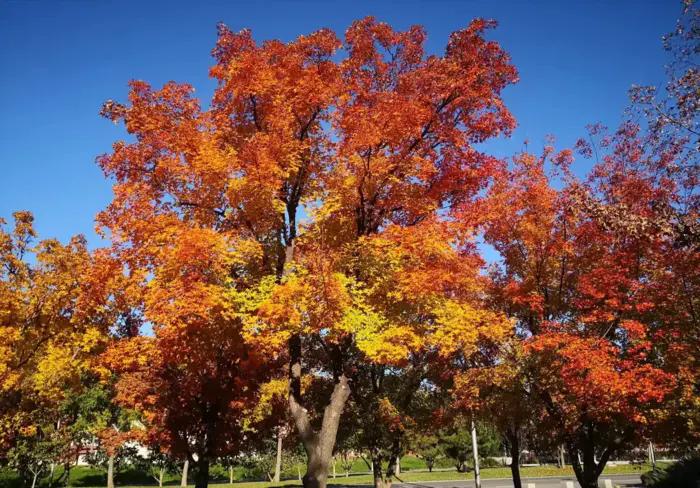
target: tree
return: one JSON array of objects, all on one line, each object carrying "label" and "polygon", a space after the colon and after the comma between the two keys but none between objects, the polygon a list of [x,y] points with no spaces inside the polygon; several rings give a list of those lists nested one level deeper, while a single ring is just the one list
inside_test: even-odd
[{"label": "tree", "polygon": [[[533,429],[533,425],[542,419],[541,404],[533,399],[532,388],[528,381],[526,359],[519,340],[513,337],[501,344],[498,353],[493,359],[493,363],[460,373],[455,379],[452,407],[462,411],[475,413],[495,426],[508,449],[511,457],[511,473],[515,488],[522,488],[519,466],[521,454],[526,437]],[[494,279],[494,285],[498,287],[498,282]]]},{"label": "tree", "polygon": [[410,438],[409,445],[412,452],[421,459],[423,459],[430,473],[431,472],[437,459],[441,458],[444,455],[442,447],[440,445],[440,440],[438,436],[434,434],[424,433],[419,430],[412,434]]},{"label": "tree", "polygon": [[116,375],[116,400],[120,405],[140,411],[144,417],[145,437],[149,443],[161,446],[175,456],[186,457],[195,470],[195,483],[197,487],[207,487],[210,465],[217,457],[237,453],[243,440],[243,420],[246,410],[255,400],[259,377],[265,370],[257,358],[248,354],[243,342],[229,323],[216,323],[212,325],[199,325],[189,331],[162,324],[154,337],[136,337],[117,341],[104,356],[105,363]]},{"label": "tree", "polygon": [[13,229],[6,229],[4,220],[0,219],[0,450],[2,459],[7,454],[21,471],[34,470],[33,483],[42,476],[49,475],[49,484],[55,483],[54,474],[57,464],[70,465],[70,459],[75,453],[71,447],[77,439],[75,429],[76,419],[67,408],[72,400],[82,393],[91,374],[94,356],[103,349],[107,332],[107,314],[91,309],[88,298],[90,294],[87,278],[96,258],[87,251],[85,240],[80,236],[74,237],[65,245],[53,239],[38,240],[33,225],[33,216],[28,212],[15,212]]},{"label": "tree", "polygon": [[654,283],[649,299],[654,304],[646,318],[653,347],[651,354],[656,362],[677,379],[672,397],[660,414],[653,437],[685,449],[697,445],[699,437],[700,411],[697,407],[698,375],[698,339],[700,330],[697,312],[700,281],[697,262],[700,231],[698,184],[699,114],[697,99],[698,73],[696,59],[699,48],[698,39],[700,14],[695,1],[684,2],[683,11],[674,31],[664,37],[664,46],[670,55],[667,71],[667,82],[663,91],[649,86],[635,86],[630,91],[631,103],[625,123],[613,133],[598,125],[591,127],[588,139],[579,141],[577,147],[582,156],[596,159],[595,171],[587,182],[577,182],[574,195],[576,203],[592,219],[609,233],[622,239],[626,236],[648,242],[647,247],[653,258],[647,259],[645,272]]},{"label": "tree", "polygon": [[[106,174],[116,180],[114,201],[99,220],[112,234],[117,254],[146,280],[162,266],[161,249],[185,237],[202,249],[207,242],[213,254],[228,254],[217,281],[226,274],[239,320],[252,315],[246,340],[289,361],[289,407],[309,460],[304,486],[324,487],[342,410],[352,390],[345,362],[355,349],[358,333],[344,328],[341,318],[352,310],[354,269],[338,270],[331,258],[349,245],[371,240],[389,228],[408,229],[433,218],[452,201],[465,202],[480,192],[497,162],[475,150],[472,145],[513,128],[514,122],[499,96],[502,89],[516,80],[516,73],[498,44],[484,40],[483,31],[494,24],[479,20],[451,36],[444,57],[423,55],[424,31],[418,27],[399,33],[369,17],[352,24],[343,43],[330,31],[322,30],[288,43],[272,41],[257,45],[249,31],[234,33],[222,25],[214,52],[216,63],[210,73],[219,82],[210,109],[202,111],[189,86],[170,83],[156,91],[143,82],[132,82],[129,107],[109,100],[102,113],[115,122],[122,121],[136,141],[115,143],[113,152],[98,159]],[[305,408],[301,385],[303,367],[312,368],[333,381],[329,402],[317,415]],[[195,300],[177,300],[179,308],[205,315],[213,304],[201,291]],[[394,327],[379,333],[381,322],[372,325],[377,343],[392,341],[402,331]],[[184,254],[169,273],[180,273],[189,256]],[[169,303],[163,296],[153,297],[146,307]],[[299,226],[302,212],[311,218],[309,225]],[[339,61],[335,53],[343,47],[348,55]]]},{"label": "tree", "polygon": [[[576,182],[559,190],[554,188],[543,166],[550,156],[567,180],[571,177],[567,169],[570,159],[568,151],[557,154],[547,148],[541,159],[525,153],[516,158],[514,168],[494,187],[498,216],[488,227],[485,236],[504,257],[502,298],[506,312],[515,319],[523,332],[528,375],[533,397],[541,403],[548,417],[540,426],[555,426],[566,446],[581,486],[594,486],[609,456],[633,441],[653,422],[654,410],[662,405],[674,383],[673,378],[654,364],[649,333],[653,329],[648,315],[656,307],[651,295],[655,282],[648,272],[656,261],[657,242],[611,233],[581,212],[577,212],[570,195],[576,191]],[[639,196],[642,179],[632,176],[629,189],[620,184],[610,188],[619,195]]]}]

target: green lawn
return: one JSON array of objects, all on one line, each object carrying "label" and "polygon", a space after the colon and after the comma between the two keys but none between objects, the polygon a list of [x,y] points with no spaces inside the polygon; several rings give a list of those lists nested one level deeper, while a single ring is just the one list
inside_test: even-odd
[{"label": "green lawn", "polygon": [[[411,482],[449,480],[468,480],[473,479],[473,473],[459,473],[454,470],[429,472],[428,471],[405,471],[399,476],[404,482]],[[84,487],[100,487],[104,475],[103,471],[90,468],[78,468],[71,476],[69,486]],[[259,488],[296,487],[302,485],[296,480],[288,480],[277,484],[258,481],[249,482],[243,481],[230,484],[215,480],[209,484],[218,488]],[[554,466],[540,466],[536,467],[521,467],[521,473],[522,477],[534,477],[574,475],[570,467],[560,469]],[[336,478],[329,478],[329,485],[372,485],[372,479],[371,474],[352,474],[348,477],[339,474]],[[651,466],[644,464],[642,465],[629,465],[609,466],[605,469],[604,474],[611,474],[642,473],[650,470]],[[510,478],[510,469],[506,467],[486,468],[481,471],[483,478]],[[156,485],[130,484],[126,483],[118,483],[118,486],[125,488],[152,488]],[[166,486],[179,486],[179,478],[173,474],[166,478]],[[13,486],[13,483],[4,484],[3,480],[10,480],[0,476],[0,486]]]}]

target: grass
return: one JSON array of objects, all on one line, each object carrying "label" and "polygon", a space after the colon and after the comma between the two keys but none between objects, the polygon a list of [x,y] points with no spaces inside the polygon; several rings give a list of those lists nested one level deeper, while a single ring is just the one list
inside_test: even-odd
[{"label": "grass", "polygon": [[[454,470],[429,472],[417,470],[403,472],[400,476],[404,482],[473,480],[473,473],[459,473]],[[302,484],[296,480],[287,480],[276,484],[262,481],[239,481],[232,484],[214,481],[209,483],[217,488],[266,488],[297,487]],[[569,467],[561,469],[554,466],[523,466],[521,470],[521,477],[573,476],[573,470]],[[331,477],[328,485],[372,485],[372,474],[365,473],[363,474],[352,474],[348,477],[340,474],[335,479]],[[77,474],[71,477],[69,486],[94,487],[101,487],[105,484],[86,484],[85,481],[94,480],[93,476],[104,476],[102,471],[85,468],[80,470],[84,475]],[[616,474],[641,474],[651,469],[650,465],[644,464],[640,465],[627,465],[607,466],[602,476]],[[481,469],[482,478],[510,478],[511,474],[509,467],[499,467]],[[120,488],[153,488],[154,484],[145,485],[117,483]],[[171,475],[166,478],[166,486],[179,486],[179,477]]]}]

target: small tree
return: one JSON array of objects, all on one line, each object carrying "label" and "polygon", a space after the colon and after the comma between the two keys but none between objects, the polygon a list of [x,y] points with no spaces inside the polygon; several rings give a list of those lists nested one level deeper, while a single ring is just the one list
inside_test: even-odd
[{"label": "small tree", "polygon": [[440,440],[437,435],[419,431],[409,435],[409,447],[416,455],[425,462],[429,472],[432,472],[436,460],[444,456],[443,448],[440,444]]}]

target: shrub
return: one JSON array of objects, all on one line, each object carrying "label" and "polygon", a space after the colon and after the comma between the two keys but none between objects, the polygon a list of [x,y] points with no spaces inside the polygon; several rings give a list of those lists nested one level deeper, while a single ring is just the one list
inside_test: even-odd
[{"label": "shrub", "polygon": [[664,468],[653,470],[642,475],[642,481],[645,487],[654,488],[696,488],[700,481],[700,457],[696,456],[695,457],[683,459]]}]

